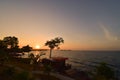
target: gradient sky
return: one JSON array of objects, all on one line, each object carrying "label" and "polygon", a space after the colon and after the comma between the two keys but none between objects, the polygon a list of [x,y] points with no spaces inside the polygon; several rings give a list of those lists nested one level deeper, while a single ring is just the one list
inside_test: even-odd
[{"label": "gradient sky", "polygon": [[46,41],[59,36],[61,37],[65,40],[65,44],[61,45],[61,49],[65,49],[84,50],[120,50],[120,0],[1,0],[0,3],[0,39],[2,39],[7,36],[15,36],[19,38],[19,45],[21,46],[29,44],[31,46],[40,45],[42,49],[43,48],[47,48],[43,46]]}]

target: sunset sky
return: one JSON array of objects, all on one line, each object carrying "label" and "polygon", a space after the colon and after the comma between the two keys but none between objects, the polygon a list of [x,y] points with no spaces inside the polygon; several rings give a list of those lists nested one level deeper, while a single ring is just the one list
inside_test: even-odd
[{"label": "sunset sky", "polygon": [[44,43],[48,40],[52,39],[59,36],[63,38],[65,42],[62,46],[61,44],[61,49],[85,50],[120,50],[120,0],[0,0],[0,39],[2,39],[7,36],[14,36],[18,37],[19,41],[19,45],[21,46],[29,44],[30,46],[35,47],[36,45],[40,45],[42,49],[43,48],[47,48],[48,47],[44,47]]}]

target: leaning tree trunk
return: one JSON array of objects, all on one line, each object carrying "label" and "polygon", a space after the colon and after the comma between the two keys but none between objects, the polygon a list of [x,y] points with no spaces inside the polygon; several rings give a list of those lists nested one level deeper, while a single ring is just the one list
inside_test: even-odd
[{"label": "leaning tree trunk", "polygon": [[50,49],[50,53],[49,58],[51,58],[52,53],[52,49]]}]

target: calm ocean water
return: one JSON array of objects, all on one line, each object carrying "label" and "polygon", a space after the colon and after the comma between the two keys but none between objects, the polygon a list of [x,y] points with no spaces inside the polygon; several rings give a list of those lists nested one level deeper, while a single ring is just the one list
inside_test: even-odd
[{"label": "calm ocean water", "polygon": [[[73,69],[74,68],[81,69],[89,69],[94,68],[94,66],[98,64],[100,62],[104,62],[108,63],[109,66],[112,67],[119,72],[120,72],[120,51],[53,51],[52,56],[53,57],[66,57],[68,58],[67,62],[71,64],[72,64]],[[48,58],[49,54],[49,51],[40,51],[42,52],[38,51],[33,51],[30,53],[34,53],[36,55],[40,53],[45,53],[47,54],[40,57],[42,58]],[[27,57],[28,54],[27,54],[23,57]]]}]

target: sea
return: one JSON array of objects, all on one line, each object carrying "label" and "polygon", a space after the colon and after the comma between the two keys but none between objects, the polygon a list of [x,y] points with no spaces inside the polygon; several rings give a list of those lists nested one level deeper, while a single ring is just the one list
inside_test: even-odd
[{"label": "sea", "polygon": [[[98,64],[102,62],[108,63],[106,64],[115,70],[115,74],[118,76],[120,76],[120,51],[83,51],[75,50],[77,51],[73,50],[54,50],[52,53],[52,57],[64,57],[69,59],[65,62],[72,65],[72,69],[73,68],[80,70],[84,70],[89,71],[94,70],[96,65],[100,65]],[[49,56],[49,51],[31,51],[29,54],[32,53],[36,56],[37,55],[44,54],[45,52],[45,55],[42,55],[41,58],[48,58]],[[24,58],[28,57],[28,54],[29,53],[24,53],[26,54],[22,57]]]}]

